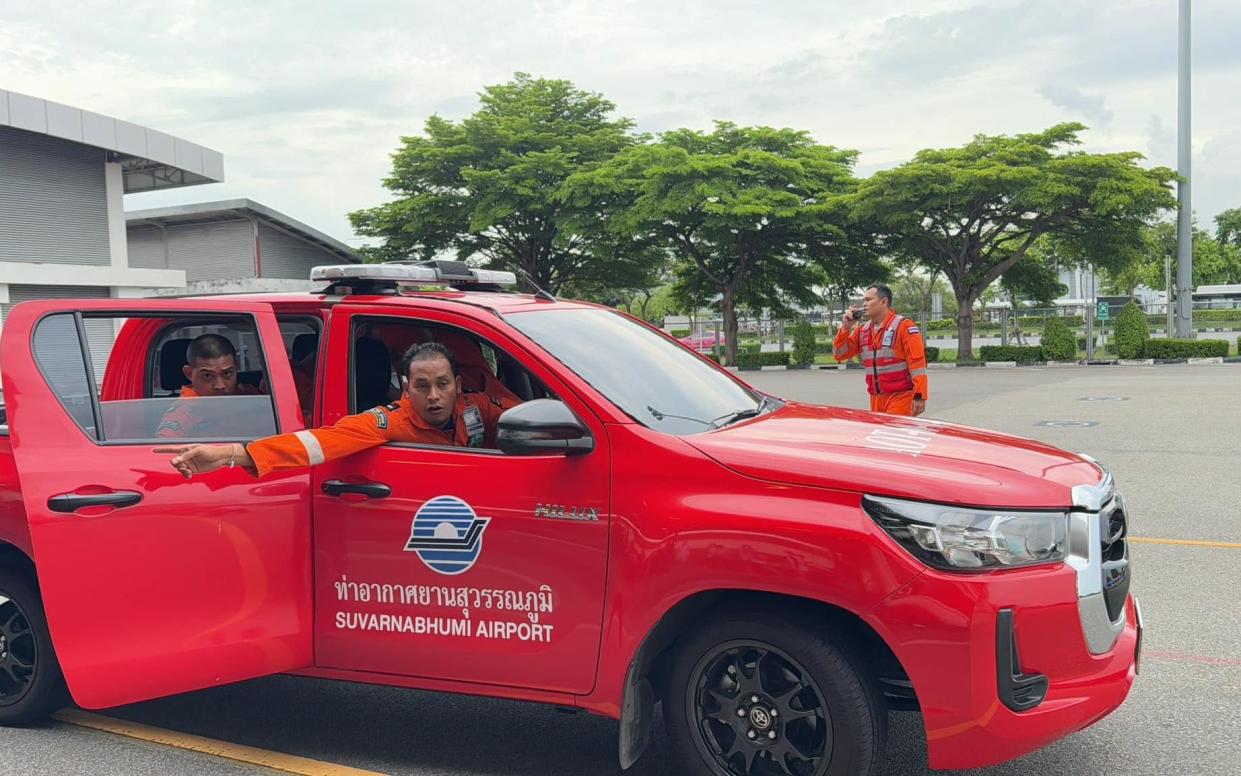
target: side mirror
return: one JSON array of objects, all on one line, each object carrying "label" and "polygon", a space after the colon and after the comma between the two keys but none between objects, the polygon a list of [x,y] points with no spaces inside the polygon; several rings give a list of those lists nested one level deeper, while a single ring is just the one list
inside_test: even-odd
[{"label": "side mirror", "polygon": [[590,452],[595,446],[588,430],[562,401],[549,399],[539,399],[523,403],[503,412],[498,421],[497,445],[506,455],[543,455],[559,453],[567,455],[577,455]]}]

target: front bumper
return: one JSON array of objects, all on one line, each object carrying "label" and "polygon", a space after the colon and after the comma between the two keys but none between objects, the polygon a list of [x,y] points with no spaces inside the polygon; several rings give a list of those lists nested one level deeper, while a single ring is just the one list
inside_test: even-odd
[{"label": "front bumper", "polygon": [[[990,766],[1023,756],[1099,720],[1123,703],[1136,676],[1140,631],[1134,599],[1126,598],[1122,622],[1108,651],[1097,655],[1087,643],[1077,605],[1075,572],[1068,565],[1053,568],[999,573],[969,579],[931,572],[922,574],[869,613],[867,619],[889,644],[909,675],[923,714],[931,769],[966,769]],[[1025,711],[1014,711],[1002,696],[1000,674],[1006,667],[996,648],[1001,627],[1011,627],[1020,665],[1011,666],[1014,674],[1046,677],[1046,686],[1035,703]]]}]

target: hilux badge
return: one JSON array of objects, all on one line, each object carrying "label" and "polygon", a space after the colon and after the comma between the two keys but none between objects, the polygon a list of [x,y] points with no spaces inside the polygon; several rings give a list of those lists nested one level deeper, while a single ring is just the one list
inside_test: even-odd
[{"label": "hilux badge", "polygon": [[541,503],[537,504],[533,514],[537,518],[545,518],[584,521],[599,521],[599,508],[577,506],[569,507],[559,504]]}]

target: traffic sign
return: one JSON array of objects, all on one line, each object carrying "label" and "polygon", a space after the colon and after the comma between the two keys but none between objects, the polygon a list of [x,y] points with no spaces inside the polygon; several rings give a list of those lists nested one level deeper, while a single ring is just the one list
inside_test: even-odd
[{"label": "traffic sign", "polygon": [[1101,321],[1105,321],[1109,319],[1109,304],[1105,301],[1099,301],[1097,307],[1097,316]]}]

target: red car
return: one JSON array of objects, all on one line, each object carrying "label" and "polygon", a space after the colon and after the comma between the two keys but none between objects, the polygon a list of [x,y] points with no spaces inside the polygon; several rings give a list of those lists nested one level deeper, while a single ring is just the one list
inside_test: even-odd
[{"label": "red car", "polygon": [[679,338],[678,341],[690,348],[700,352],[712,352],[717,346],[722,350],[726,345],[726,337],[722,334],[718,334],[713,331],[698,331],[686,337]]},{"label": "red car", "polygon": [[[0,723],[22,724],[69,700],[92,710],[278,673],[518,699],[575,707],[618,720],[621,766],[633,764],[648,744],[657,703],[686,774],[874,774],[881,760],[889,710],[921,709],[931,768],[975,768],[1014,759],[1095,722],[1122,704],[1136,676],[1141,620],[1129,587],[1127,510],[1107,471],[1092,460],[1037,442],[947,423],[790,402],[760,392],[642,323],[605,307],[501,291],[505,275],[441,265],[323,268],[323,292],[191,299],[27,301],[11,310],[0,341],[7,420],[0,451]],[[455,350],[464,387],[515,403],[500,419],[497,450],[396,444],[260,480],[232,467],[184,481],[158,450],[182,380],[186,343],[202,333],[221,333],[236,345],[242,381],[262,386],[243,395],[196,399],[201,422],[177,441],[238,440],[326,423],[385,402],[399,386],[392,364],[411,343],[436,339]],[[450,283],[441,291],[403,291],[402,283]]]}]

